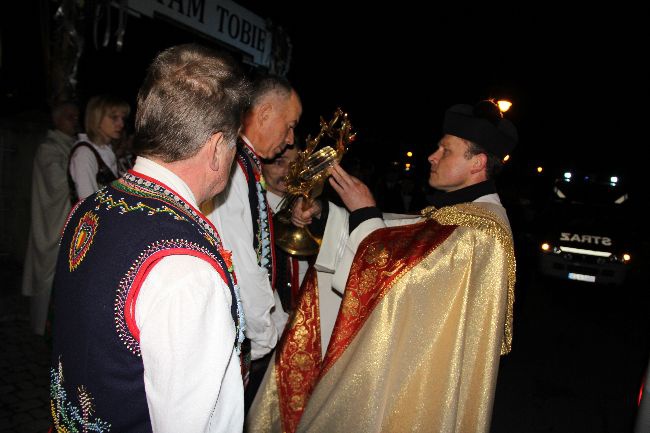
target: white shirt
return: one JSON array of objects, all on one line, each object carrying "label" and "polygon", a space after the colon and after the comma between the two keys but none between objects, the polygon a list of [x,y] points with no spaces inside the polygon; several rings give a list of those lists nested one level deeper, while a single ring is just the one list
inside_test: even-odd
[{"label": "white shirt", "polygon": [[[204,260],[188,255],[166,256],[155,264],[142,285],[136,302],[135,317],[140,333],[140,346],[144,367],[144,383],[152,427],[155,432],[225,432],[242,432],[244,415],[243,386],[239,357],[234,349],[235,328],[230,311],[232,300],[229,288],[214,268]],[[146,158],[138,157],[133,170],[162,182],[193,206],[198,208],[195,197],[187,185],[174,173]]]},{"label": "white shirt", "polygon": [[46,139],[38,146],[33,165],[31,199],[31,221],[23,272],[22,293],[31,297],[30,316],[32,328],[38,335],[44,335],[52,283],[54,278],[61,234],[71,207],[67,174],[69,154],[75,139],[58,130],[49,130]]},{"label": "white shirt", "polygon": [[226,189],[214,198],[212,211],[206,212],[207,217],[216,227],[222,238],[225,248],[231,250],[233,263],[237,278],[246,321],[246,337],[251,340],[251,358],[254,360],[262,357],[274,348],[285,327],[288,317],[282,308],[278,293],[272,290],[266,268],[259,266],[257,256],[253,246],[254,237],[251,211],[248,196],[248,186],[245,175],[239,164],[235,160],[230,180]]},{"label": "white shirt", "polygon": [[[99,168],[95,155],[89,148],[82,146],[74,151],[70,158],[70,173],[75,185],[77,195],[79,200],[86,198],[95,192],[99,189],[96,178]],[[102,160],[109,168],[116,177],[118,177],[118,172],[116,155],[110,145],[98,145],[90,141],[85,134],[79,134],[79,139],[75,144],[82,142],[86,142],[92,145],[98,152]]]}]

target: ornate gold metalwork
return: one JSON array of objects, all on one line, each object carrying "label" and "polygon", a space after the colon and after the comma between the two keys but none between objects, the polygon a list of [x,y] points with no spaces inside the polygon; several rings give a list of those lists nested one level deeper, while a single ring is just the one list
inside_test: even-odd
[{"label": "ornate gold metalwork", "polygon": [[[355,139],[356,133],[352,133],[352,127],[347,114],[343,112],[341,108],[337,108],[332,119],[327,123],[321,115],[320,122],[320,131],[312,140],[311,135],[307,137],[305,150],[299,152],[296,160],[291,163],[286,179],[287,191],[281,202],[279,211],[274,217],[274,234],[276,244],[287,253],[294,256],[309,256],[317,253],[320,246],[321,239],[315,236],[306,228],[295,227],[291,222],[291,214],[295,203],[298,198],[303,197],[303,209],[308,209],[322,192],[325,181],[329,175],[328,168],[340,161],[347,150],[347,146]],[[316,149],[324,138],[334,141],[333,146],[327,145]]]}]

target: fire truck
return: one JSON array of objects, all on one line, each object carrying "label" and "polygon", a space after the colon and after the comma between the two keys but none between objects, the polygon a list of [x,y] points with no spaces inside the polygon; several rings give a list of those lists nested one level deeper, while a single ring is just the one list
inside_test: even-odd
[{"label": "fire truck", "polygon": [[633,231],[630,226],[630,200],[624,179],[614,174],[605,174],[566,170],[553,180],[551,197],[542,211],[536,224],[540,235],[538,269],[542,275],[596,284],[622,285],[633,261]]}]

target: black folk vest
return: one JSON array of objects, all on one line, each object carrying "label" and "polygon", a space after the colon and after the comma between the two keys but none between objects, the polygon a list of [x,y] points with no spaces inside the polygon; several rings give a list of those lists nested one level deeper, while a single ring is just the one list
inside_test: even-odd
[{"label": "black folk vest", "polygon": [[53,352],[51,374],[51,405],[55,426],[72,431],[91,431],[143,432],[152,431],[144,387],[143,367],[139,343],[139,331],[135,322],[135,305],[140,287],[148,272],[157,261],[166,256],[178,254],[196,256],[211,264],[230,288],[232,298],[231,313],[236,329],[235,349],[240,351],[244,333],[240,322],[242,311],[229,254],[223,249],[218,235],[211,223],[173,191],[151,179],[134,172],[128,172],[125,176],[80,202],[72,211],[63,233],[54,284]]}]

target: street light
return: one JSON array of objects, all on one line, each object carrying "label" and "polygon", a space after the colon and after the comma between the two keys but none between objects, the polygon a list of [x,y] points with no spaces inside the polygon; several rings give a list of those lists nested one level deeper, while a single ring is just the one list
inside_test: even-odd
[{"label": "street light", "polygon": [[499,100],[498,99],[497,104],[501,112],[503,113],[509,110],[513,103],[507,100]]}]

